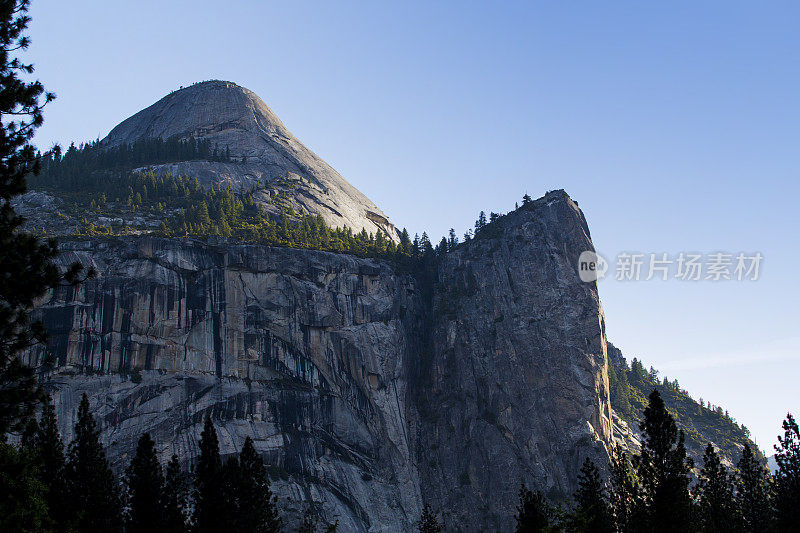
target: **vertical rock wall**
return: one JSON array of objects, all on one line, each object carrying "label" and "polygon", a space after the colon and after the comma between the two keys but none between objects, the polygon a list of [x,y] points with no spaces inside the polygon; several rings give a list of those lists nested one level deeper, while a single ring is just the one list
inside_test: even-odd
[{"label": "vertical rock wall", "polygon": [[40,366],[50,354],[58,368],[44,377],[55,398],[65,439],[71,439],[71,426],[81,394],[88,392],[113,466],[120,471],[129,460],[139,434],[150,431],[163,461],[176,452],[187,464],[196,457],[204,417],[210,413],[218,429],[222,455],[235,454],[249,434],[269,464],[284,516],[290,524],[312,499],[326,520],[338,520],[344,531],[392,531],[410,528],[419,513],[419,485],[406,428],[407,369],[418,300],[412,280],[395,274],[384,263],[319,252],[250,246],[210,245],[161,239],[117,240],[66,243],[61,262],[78,260],[95,266],[100,275],[78,289],[60,288],[37,311],[51,332],[50,346],[32,351],[29,362]]},{"label": "vertical rock wall", "polygon": [[285,520],[291,525],[311,500],[326,521],[339,520],[342,531],[404,531],[412,529],[425,500],[442,510],[449,530],[507,530],[511,525],[519,482],[524,481],[557,499],[572,492],[581,462],[589,455],[602,464],[612,434],[603,318],[595,284],[582,283],[575,272],[579,253],[593,248],[583,215],[562,190],[521,208],[487,227],[476,239],[441,258],[434,288],[424,298],[419,283],[383,262],[314,251],[148,238],[100,240],[64,243],[63,264],[77,260],[96,267],[100,276],[76,289],[66,287],[53,292],[36,311],[51,331],[51,342],[28,353],[28,362],[41,368],[49,357],[55,369],[42,375],[56,402],[64,436],[68,440],[81,393],[88,392],[113,466],[120,470],[127,464],[140,433],[150,431],[163,461],[175,452],[188,464],[196,458],[203,419],[209,413],[217,426],[223,455],[236,453],[249,434],[268,463]]},{"label": "vertical rock wall", "polygon": [[556,191],[506,216],[480,232],[478,238],[446,255],[439,271],[439,287],[434,304],[433,346],[427,362],[425,399],[422,403],[419,465],[426,498],[445,513],[446,522],[464,530],[511,530],[520,482],[540,489],[555,501],[571,496],[581,464],[588,455],[601,465],[607,462],[606,446],[612,435],[604,321],[595,283],[582,283],[577,274],[578,257],[583,250],[594,250],[583,214],[563,191]]}]

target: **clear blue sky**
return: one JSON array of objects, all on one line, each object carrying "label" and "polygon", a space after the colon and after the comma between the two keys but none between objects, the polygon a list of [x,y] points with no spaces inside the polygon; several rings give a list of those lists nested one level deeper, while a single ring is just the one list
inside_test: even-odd
[{"label": "clear blue sky", "polygon": [[37,76],[58,95],[37,138],[41,146],[103,137],[115,124],[179,86],[214,78],[234,81],[258,93],[296,136],[371,198],[400,226],[441,237],[452,225],[461,235],[481,210],[507,212],[526,191],[534,197],[560,187],[581,203],[597,249],[609,258],[620,252],[759,251],[765,256],[760,281],[747,283],[619,282],[605,279],[600,286],[610,340],[624,351],[678,379],[694,395],[724,406],[750,429],[769,454],[787,410],[800,415],[800,334],[798,324],[800,262],[797,197],[800,190],[800,5],[796,1],[548,2],[252,2],[120,2],[33,0],[30,58],[37,64]]}]

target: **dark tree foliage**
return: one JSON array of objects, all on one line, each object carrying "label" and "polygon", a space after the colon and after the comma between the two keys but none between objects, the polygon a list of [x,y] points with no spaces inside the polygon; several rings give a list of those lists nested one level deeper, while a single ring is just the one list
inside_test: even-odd
[{"label": "dark tree foliage", "polygon": [[800,431],[794,417],[789,413],[783,423],[784,437],[778,437],[780,443],[775,446],[776,453],[775,457],[778,467],[775,477],[775,507],[777,515],[777,530],[782,531],[789,531],[800,526]]},{"label": "dark tree foliage", "polygon": [[[282,216],[271,210],[269,215],[259,209],[252,197],[253,191],[236,193],[220,186],[206,189],[189,177],[155,176],[152,171],[141,171],[142,167],[172,161],[196,159],[229,160],[229,150],[222,152],[218,146],[211,147],[208,141],[172,138],[166,140],[156,139],[140,139],[132,144],[111,147],[99,142],[70,147],[63,156],[58,149],[43,156],[43,174],[35,180],[34,185],[57,193],[75,203],[75,212],[79,211],[78,203],[86,204],[90,212],[100,213],[112,208],[107,214],[117,216],[125,212],[120,206],[127,205],[129,211],[143,211],[152,215],[165,214],[159,233],[171,237],[216,235],[254,242],[284,246],[318,249],[361,256],[380,257],[420,266],[418,259],[425,254],[425,242],[412,243],[407,232],[400,232],[398,244],[381,231],[373,235],[364,231],[357,233],[348,228],[330,228],[318,217],[295,212],[291,204],[286,202],[287,190],[296,186],[288,176],[264,184],[268,199]],[[499,226],[492,224],[501,218],[502,214],[491,212],[489,221],[482,211],[475,229],[475,236],[491,237],[499,234]],[[127,229],[97,226],[85,220],[77,236],[114,235]],[[435,248],[438,256],[456,249],[459,240],[453,229]],[[467,231],[465,241],[474,237]]]},{"label": "dark tree foliage", "polygon": [[449,231],[449,236],[447,240],[447,245],[446,247],[447,251],[451,251],[455,250],[457,246],[459,241],[455,231],[452,227]]},{"label": "dark tree foliage", "polygon": [[23,34],[30,20],[27,14],[29,0],[0,0],[0,435],[21,430],[33,414],[43,396],[32,370],[19,361],[19,352],[44,339],[45,333],[41,322],[31,322],[30,314],[34,301],[49,289],[62,283],[77,281],[79,269],[76,265],[63,275],[52,261],[58,252],[55,240],[43,241],[20,230],[23,219],[16,214],[10,203],[12,197],[26,192],[26,175],[38,173],[41,166],[34,147],[30,142],[35,131],[43,123],[42,108],[55,97],[45,91],[40,81],[24,81],[34,68],[13,55],[15,51],[27,48],[29,41]]},{"label": "dark tree foliage", "polygon": [[634,462],[640,483],[642,510],[642,525],[649,530],[657,532],[671,532],[687,531],[691,530],[692,504],[689,492],[690,474],[693,462],[686,455],[683,432],[678,430],[675,420],[668,412],[658,391],[654,390],[649,397],[649,405],[644,411],[644,417],[640,426],[644,439],[641,454],[636,457]]},{"label": "dark tree foliage", "polygon": [[449,249],[448,242],[446,238],[447,237],[442,237],[442,239],[435,249],[437,255],[441,256],[447,253],[448,253]]},{"label": "dark tree foliage", "polygon": [[241,472],[238,491],[239,495],[239,505],[248,511],[240,521],[242,530],[260,533],[277,533],[281,528],[281,520],[278,515],[277,504],[277,498],[273,496],[270,486],[270,482],[263,461],[256,451],[252,439],[248,436],[245,441],[239,456],[239,463]]},{"label": "dark tree foliage", "polygon": [[626,369],[617,370],[616,366],[610,362],[608,366],[609,384],[611,400],[612,405],[615,411],[626,417],[631,417],[632,413],[632,407],[630,401],[630,385],[628,379],[628,373]]},{"label": "dark tree foliage", "polygon": [[[410,241],[401,237],[399,245],[382,233],[371,234],[364,231],[355,234],[350,228],[332,228],[325,223],[321,216],[296,213],[291,207],[281,207],[281,215],[270,215],[254,199],[252,191],[238,193],[226,188],[217,189],[202,187],[197,179],[184,176],[157,175],[149,171],[129,173],[111,178],[106,174],[100,173],[75,176],[76,186],[57,183],[53,188],[90,210],[104,210],[110,204],[115,202],[133,212],[143,212],[163,219],[156,234],[167,237],[206,237],[211,235],[264,244],[353,254],[362,257],[378,257],[394,260],[403,265],[414,266],[420,259],[413,252]],[[98,226],[85,220],[76,235],[90,237],[121,234],[125,234],[127,228]]]},{"label": "dark tree foliage", "polygon": [[139,439],[135,455],[127,469],[126,476],[128,510],[126,531],[130,533],[150,533],[163,530],[164,526],[164,514],[162,509],[164,481],[160,464],[155,453],[155,444],[148,433],[144,433]]},{"label": "dark tree foliage", "polygon": [[610,475],[610,482],[611,486],[610,499],[612,517],[618,531],[624,532],[635,531],[635,518],[639,510],[639,487],[635,472],[628,457],[621,445],[617,444],[612,450],[611,454]]},{"label": "dark tree foliage", "polygon": [[400,248],[407,251],[411,254],[412,247],[412,243],[408,231],[404,227],[400,234]]},{"label": "dark tree foliage", "polygon": [[477,236],[480,231],[484,229],[487,224],[487,218],[485,212],[481,211],[477,220],[475,224],[475,235]]},{"label": "dark tree foliage", "polygon": [[574,495],[575,505],[572,529],[587,533],[605,533],[613,531],[613,526],[608,502],[599,470],[593,461],[587,457],[581,469],[578,479],[578,488]]},{"label": "dark tree foliage", "polygon": [[222,466],[221,475],[221,509],[224,510],[226,517],[225,521],[231,530],[240,531],[245,531],[242,523],[245,518],[245,515],[251,511],[243,507],[240,501],[242,481],[242,473],[237,457],[233,456],[227,459]]},{"label": "dark tree foliage", "polygon": [[171,137],[165,140],[158,138],[139,139],[129,144],[125,143],[112,147],[105,146],[100,141],[81,145],[77,148],[73,143],[63,155],[57,150],[42,157],[42,173],[31,182],[40,187],[76,188],[85,186],[88,180],[98,180],[107,177],[107,171],[126,171],[139,167],[180,161],[199,160],[226,161],[226,155],[215,154],[210,151],[211,141],[203,140],[196,140],[192,137],[184,140],[177,137]]},{"label": "dark tree foliage", "polygon": [[34,460],[30,456],[30,451],[24,448],[18,449],[5,442],[0,442],[0,531],[9,532],[36,533],[44,531],[51,531],[52,522],[48,512],[46,497],[47,487],[38,479]]},{"label": "dark tree foliage", "polygon": [[55,531],[66,531],[66,526],[70,521],[71,512],[67,495],[66,476],[66,463],[63,442],[57,426],[57,420],[52,400],[48,397],[44,403],[38,429],[35,451],[39,479],[47,489],[45,499],[55,526]]},{"label": "dark tree foliage", "polygon": [[177,455],[173,455],[166,467],[166,471],[161,506],[163,510],[163,533],[184,533],[187,529],[188,502],[189,490],[186,475],[181,468]]},{"label": "dark tree foliage", "polygon": [[222,464],[220,456],[218,440],[214,426],[209,415],[207,414],[199,445],[200,449],[200,456],[195,469],[194,528],[197,533],[212,533],[226,530],[226,517],[224,506],[222,480]]},{"label": "dark tree foliage", "polygon": [[418,525],[418,533],[439,533],[443,531],[444,527],[439,521],[436,513],[430,505],[426,503],[423,508]]},{"label": "dark tree foliage", "polygon": [[736,493],[735,503],[739,522],[739,529],[748,533],[756,533],[772,530],[772,511],[770,501],[770,480],[768,470],[761,464],[748,445],[745,445],[740,459],[737,465],[737,472],[735,477]]},{"label": "dark tree foliage", "polygon": [[[63,157],[57,150],[44,158],[44,173],[36,180],[35,185],[57,193],[73,202],[77,213],[79,204],[91,213],[104,214],[115,217],[130,212],[140,212],[162,218],[162,223],[156,234],[168,237],[203,237],[212,235],[272,245],[316,249],[360,256],[391,259],[414,270],[425,270],[428,247],[435,252],[435,258],[456,249],[459,241],[453,229],[434,249],[424,234],[422,240],[411,241],[407,231],[400,232],[398,244],[381,231],[372,235],[363,230],[357,233],[348,228],[329,228],[319,216],[296,213],[291,205],[285,202],[285,189],[295,187],[288,177],[271,181],[263,187],[269,190],[268,201],[279,209],[268,212],[252,198],[255,190],[236,193],[220,186],[205,188],[195,179],[183,176],[156,175],[151,171],[135,170],[137,166],[169,159],[181,160],[205,154],[201,146],[193,141],[146,139],[131,147],[108,147],[100,143],[71,147]],[[123,224],[118,227],[97,226],[85,219],[75,235],[88,237],[127,234],[129,229]],[[492,212],[490,222],[483,211],[476,225],[475,237],[492,237],[499,234],[499,226],[493,224],[503,216]],[[210,157],[219,157],[220,149],[216,146]],[[464,240],[472,239],[469,231]]]},{"label": "dark tree foliage", "polygon": [[724,531],[729,531],[735,527],[735,509],[733,503],[733,486],[729,474],[722,464],[712,444],[708,443],[703,458],[704,463],[699,475],[699,481],[696,489],[698,509],[699,528],[703,531],[711,532]]},{"label": "dark tree foliage", "polygon": [[78,418],[75,428],[75,437],[70,445],[66,472],[71,508],[75,514],[75,529],[95,533],[117,532],[121,530],[122,523],[120,510],[121,506],[117,482],[108,464],[103,447],[99,440],[99,431],[90,410],[88,398],[84,393],[78,409]]},{"label": "dark tree foliage", "polygon": [[533,492],[522,483],[519,493],[519,504],[517,508],[516,523],[516,533],[536,533],[549,531],[553,524],[553,512],[549,505],[540,491]]}]

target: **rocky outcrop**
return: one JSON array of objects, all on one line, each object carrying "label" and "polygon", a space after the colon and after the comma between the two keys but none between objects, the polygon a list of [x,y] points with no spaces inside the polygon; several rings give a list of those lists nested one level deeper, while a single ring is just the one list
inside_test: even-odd
[{"label": "rocky outcrop", "polygon": [[[278,213],[280,209],[290,207],[299,213],[318,214],[332,227],[348,226],[358,233],[362,228],[371,233],[381,232],[393,240],[398,240],[397,230],[376,205],[291,134],[276,115],[255,93],[232,82],[214,80],[195,84],[173,92],[152,105],[121,122],[101,142],[108,146],[130,143],[142,138],[171,138],[207,140],[222,150],[229,149],[234,162],[188,161],[149,167],[156,172],[188,175],[199,179],[205,185],[251,189],[255,186],[268,186],[273,194],[262,198],[262,204],[267,211]],[[290,188],[269,186],[278,179],[296,182]],[[281,192],[280,203],[276,203],[274,194]]]},{"label": "rocky outcrop", "polygon": [[612,437],[604,320],[595,283],[582,283],[577,274],[578,255],[593,248],[586,223],[578,207],[563,191],[556,191],[507,215],[478,234],[478,238],[446,255],[440,267],[436,300],[432,355],[427,365],[420,437],[420,466],[425,496],[444,512],[448,524],[461,524],[466,531],[513,530],[513,518],[520,482],[539,488],[556,502],[572,495],[580,466],[588,455],[601,465],[607,462],[606,444]]},{"label": "rocky outcrop", "polygon": [[580,464],[588,454],[601,463],[612,437],[603,318],[595,283],[582,283],[575,272],[579,253],[593,248],[583,215],[561,190],[505,216],[440,260],[434,285],[402,273],[388,263],[320,252],[230,244],[144,238],[112,239],[64,243],[63,264],[77,260],[95,266],[100,275],[77,289],[61,288],[45,300],[37,311],[52,333],[49,346],[29,353],[29,362],[40,367],[50,354],[56,368],[42,375],[55,397],[66,439],[81,392],[88,392],[113,464],[122,469],[142,432],[151,431],[163,460],[175,452],[188,464],[195,459],[203,417],[210,413],[218,427],[223,454],[234,454],[248,434],[270,465],[284,516],[290,524],[311,499],[327,521],[338,519],[343,531],[402,531],[412,529],[424,501],[442,509],[449,529],[469,531],[509,529],[520,481],[559,497],[572,491]]}]

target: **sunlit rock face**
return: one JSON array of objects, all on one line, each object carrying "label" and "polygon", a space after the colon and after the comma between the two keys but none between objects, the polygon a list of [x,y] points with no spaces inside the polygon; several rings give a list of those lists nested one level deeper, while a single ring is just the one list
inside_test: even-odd
[{"label": "sunlit rock face", "polygon": [[398,239],[397,231],[388,218],[375,204],[296,138],[265,103],[253,92],[232,82],[212,80],[174,91],[157,102],[120,123],[101,141],[109,147],[146,138],[171,138],[206,140],[223,151],[229,149],[233,162],[185,161],[148,167],[158,173],[180,174],[196,177],[205,185],[249,189],[269,185],[269,189],[256,193],[255,198],[267,211],[279,213],[281,207],[290,207],[299,213],[320,215],[332,227],[349,226],[356,234],[363,229],[372,234],[380,232],[394,240]]},{"label": "sunlit rock face", "polygon": [[[71,424],[82,392],[88,392],[113,464],[119,471],[129,462],[139,435],[149,430],[164,461],[175,452],[188,463],[196,457],[204,417],[210,413],[218,429],[222,455],[237,453],[248,434],[271,467],[286,515],[301,514],[308,500],[317,501],[320,512],[349,531],[382,530],[410,527],[419,512],[420,490],[407,427],[407,371],[415,337],[413,320],[420,302],[412,279],[397,275],[384,263],[328,253],[253,246],[214,245],[158,239],[116,240],[64,244],[63,263],[79,260],[98,269],[99,276],[76,289],[62,288],[38,311],[52,333],[48,350],[59,366],[49,378],[65,438],[71,438]],[[33,363],[43,361],[45,350],[38,349],[31,355]]]},{"label": "sunlit rock face", "polygon": [[[411,531],[425,501],[442,510],[448,529],[468,531],[507,529],[512,525],[516,493],[521,480],[557,498],[573,491],[581,462],[589,455],[602,465],[612,438],[603,318],[595,284],[580,282],[576,268],[578,255],[592,245],[583,215],[564,192],[555,192],[506,216],[441,260],[433,287],[386,262],[329,253],[227,243],[145,238],[122,238],[64,243],[63,265],[76,260],[95,267],[100,275],[77,289],[65,287],[50,294],[36,311],[51,332],[49,346],[34,348],[27,359],[42,369],[42,378],[54,395],[65,438],[69,439],[79,396],[87,391],[112,463],[119,471],[128,463],[140,433],[150,431],[163,461],[175,452],[188,465],[196,459],[203,418],[209,413],[217,426],[223,455],[235,454],[249,434],[269,465],[284,518],[291,525],[312,499],[325,521],[339,520],[342,531]],[[49,352],[53,370],[41,366]]]},{"label": "sunlit rock face", "polygon": [[537,487],[555,501],[571,496],[581,464],[588,455],[603,466],[608,460],[606,445],[612,438],[604,321],[595,283],[582,283],[577,274],[578,257],[583,250],[594,250],[583,214],[563,191],[556,191],[506,216],[482,232],[480,238],[446,255],[440,268],[432,336],[432,357],[426,361],[425,408],[421,409],[423,434],[419,467],[426,496],[443,509],[448,523],[461,524],[465,530],[512,530],[520,482]]}]

